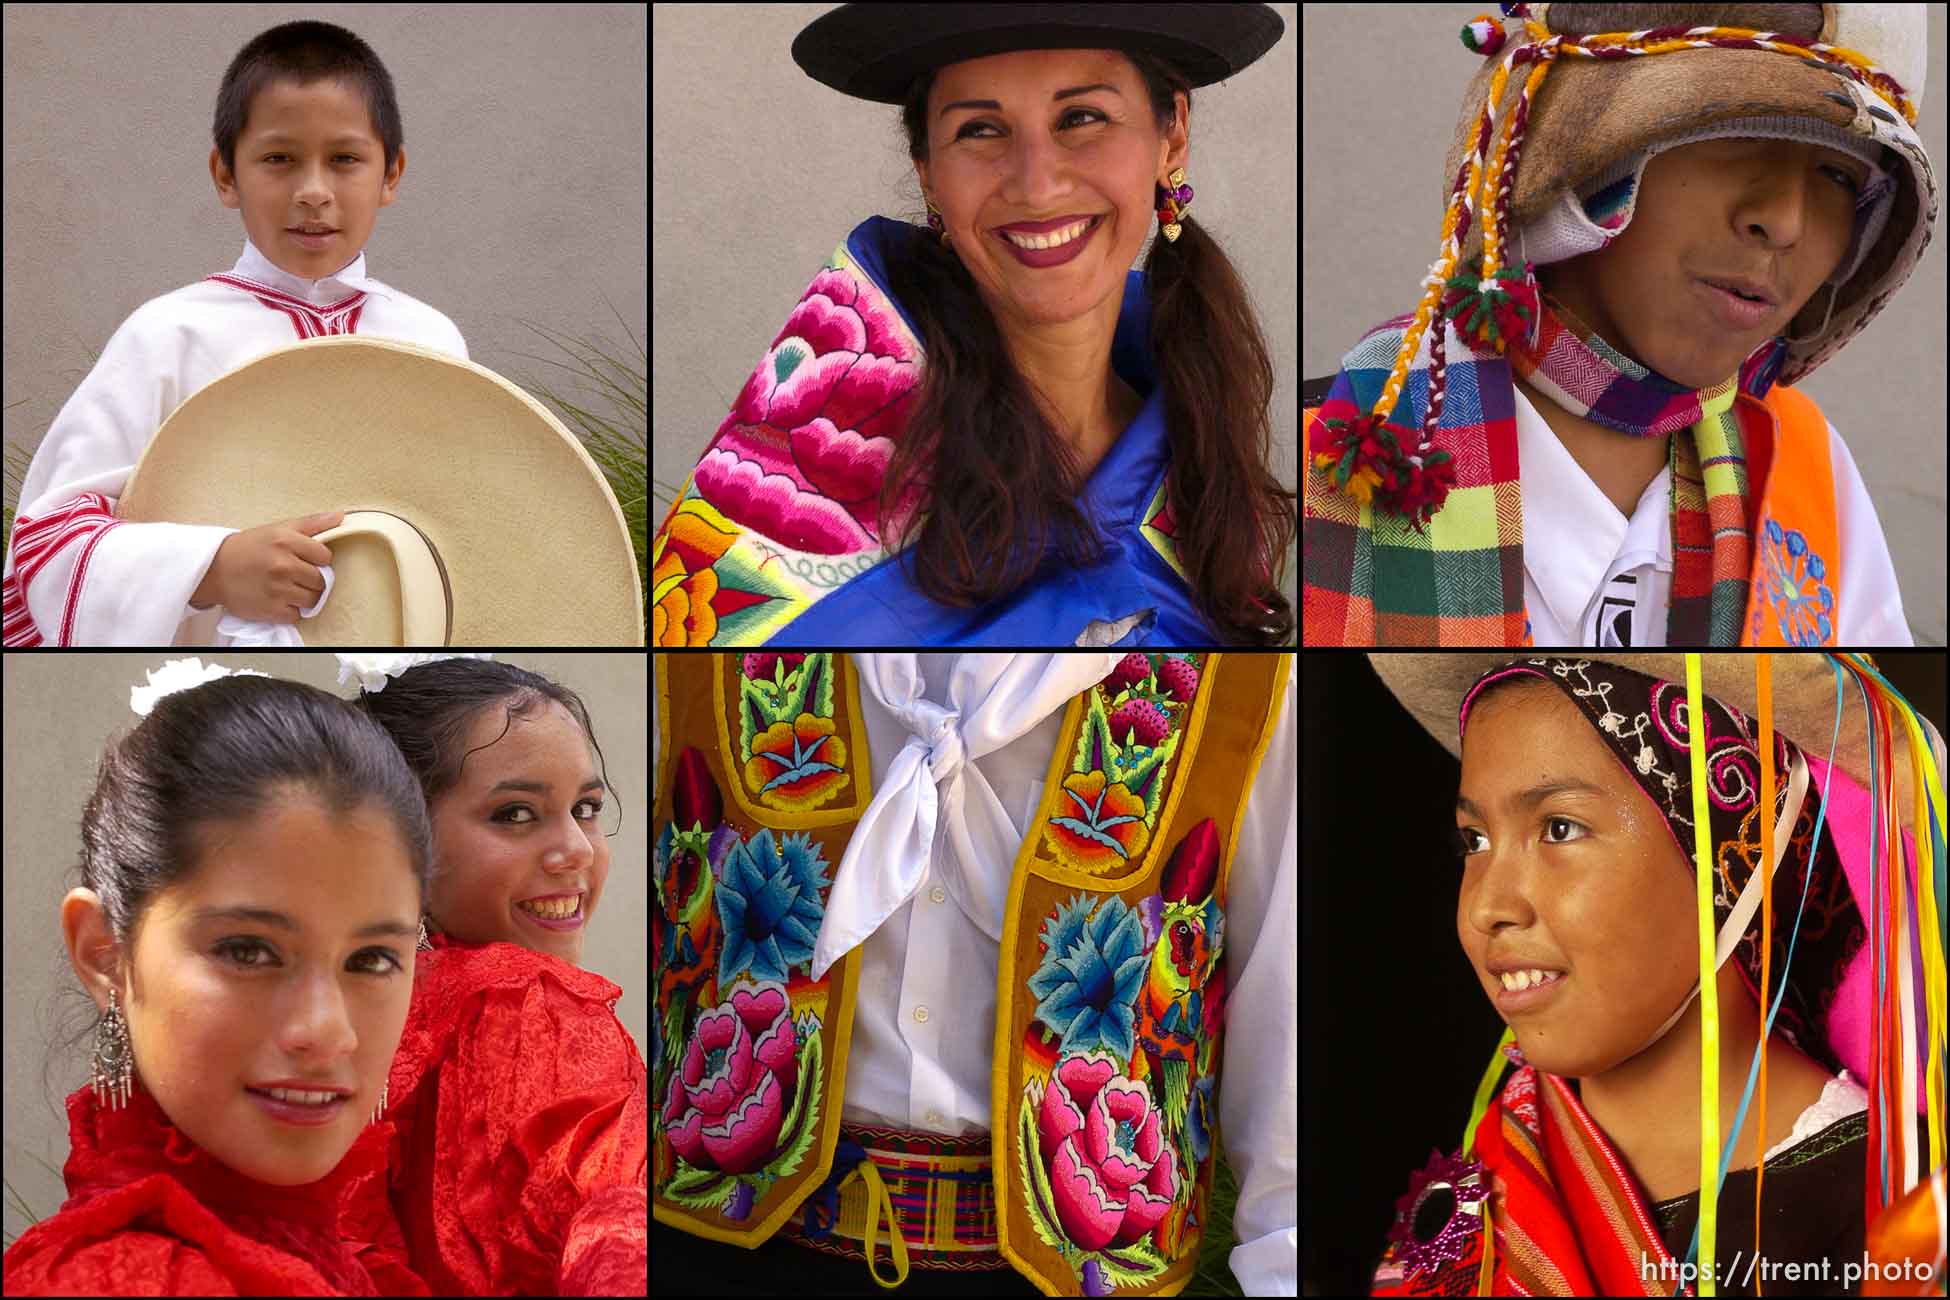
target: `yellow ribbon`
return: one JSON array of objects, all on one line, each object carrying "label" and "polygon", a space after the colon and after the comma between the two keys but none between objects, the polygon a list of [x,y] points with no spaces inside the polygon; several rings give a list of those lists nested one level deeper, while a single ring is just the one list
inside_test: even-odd
[{"label": "yellow ribbon", "polygon": [[[891,1205],[891,1199],[872,1159],[866,1157],[840,1182],[838,1190],[842,1191],[857,1177],[865,1183],[868,1201],[868,1222],[863,1241],[869,1270],[877,1284],[886,1289],[894,1289],[904,1284],[910,1274],[907,1250]],[[883,1210],[887,1219],[892,1259],[895,1266],[895,1277],[891,1280],[884,1278],[877,1272],[876,1262],[878,1229]]]},{"label": "yellow ribbon", "polygon": [[[1461,1147],[1465,1159],[1473,1158],[1474,1138],[1492,1096],[1508,1062],[1503,1050],[1504,1046],[1515,1041],[1514,1029],[1506,1025],[1489,1064],[1480,1080]],[[1476,1296],[1490,1296],[1494,1269],[1494,1247],[1492,1197],[1486,1197],[1480,1204],[1482,1250]],[[1485,1178],[1490,1177],[1489,1171],[1485,1169]]]},{"label": "yellow ribbon", "polygon": [[1687,673],[1688,745],[1691,760],[1700,972],[1701,1112],[1698,1296],[1716,1296],[1715,1281],[1719,1136],[1719,1092],[1718,1069],[1719,1034],[1711,829],[1706,780],[1706,719],[1703,710],[1701,658],[1696,652],[1685,655]]}]

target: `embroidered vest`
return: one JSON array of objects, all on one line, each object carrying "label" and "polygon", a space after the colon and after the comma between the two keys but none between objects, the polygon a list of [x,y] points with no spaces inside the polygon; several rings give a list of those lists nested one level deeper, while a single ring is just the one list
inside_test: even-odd
[{"label": "embroidered vest", "polygon": [[[1038,811],[1013,868],[999,956],[991,1123],[998,1245],[1010,1264],[1049,1294],[1176,1294],[1192,1276],[1210,1201],[1225,1002],[1225,907],[1230,854],[1276,715],[1291,657],[1275,654],[1152,656],[1145,677],[1119,667],[1068,705]],[[861,953],[857,947],[814,982],[809,969],[835,867],[871,797],[871,766],[853,670],[843,653],[653,656],[659,740],[654,854],[653,1195],[657,1220],[695,1235],[751,1247],[764,1243],[829,1176],[838,1134]]]},{"label": "embroidered vest", "polygon": [[[1837,645],[1841,564],[1834,479],[1827,422],[1815,402],[1794,388],[1774,385],[1758,407],[1744,398],[1742,428],[1745,444],[1754,550],[1740,644],[1747,646]],[[1486,628],[1503,630],[1504,644],[1531,644],[1522,610],[1522,563],[1504,565],[1505,602],[1478,607],[1469,602],[1493,594],[1462,580],[1443,584],[1438,573],[1429,597],[1440,604],[1440,618],[1387,618],[1391,614],[1428,614],[1432,610],[1378,611],[1372,598],[1376,557],[1371,506],[1349,504],[1331,492],[1322,473],[1309,467],[1304,490],[1303,548],[1325,547],[1333,553],[1303,564],[1304,645],[1384,644],[1376,634],[1378,625],[1431,631],[1437,644],[1479,644]],[[1305,446],[1328,386],[1311,380],[1303,397],[1302,442]],[[1680,538],[1695,543],[1710,563],[1711,537]],[[1506,630],[1521,622],[1526,632],[1520,639]],[[1702,557],[1679,555],[1675,567]],[[1689,457],[1697,479],[1697,456]],[[1693,453],[1688,439],[1681,456]]]}]

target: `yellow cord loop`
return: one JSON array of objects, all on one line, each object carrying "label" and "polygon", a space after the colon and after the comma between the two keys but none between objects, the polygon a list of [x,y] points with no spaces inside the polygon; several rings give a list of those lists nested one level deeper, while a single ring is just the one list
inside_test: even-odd
[{"label": "yellow cord loop", "polygon": [[[910,1274],[907,1249],[892,1208],[890,1197],[873,1161],[869,1158],[862,1160],[839,1184],[840,1191],[857,1177],[865,1183],[868,1201],[868,1225],[863,1239],[869,1271],[878,1285],[887,1289],[894,1289],[904,1284]],[[883,1210],[887,1221],[892,1259],[895,1267],[895,1274],[891,1281],[878,1273],[876,1263],[878,1230]]]}]

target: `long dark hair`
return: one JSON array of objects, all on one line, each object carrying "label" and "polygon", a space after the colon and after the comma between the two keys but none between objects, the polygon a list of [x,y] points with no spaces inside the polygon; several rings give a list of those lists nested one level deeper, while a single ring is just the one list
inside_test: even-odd
[{"label": "long dark hair", "polygon": [[[959,256],[934,238],[916,237],[889,261],[890,288],[914,318],[928,355],[906,424],[884,480],[879,512],[903,537],[890,540],[919,590],[938,603],[963,608],[984,605],[1025,585],[1052,546],[1073,567],[1087,566],[1101,555],[1102,541],[1076,499],[1083,479],[1068,443],[1056,431],[1007,351],[998,326]],[[1199,605],[1223,642],[1285,644],[1293,636],[1294,614],[1276,579],[1295,528],[1296,493],[1277,481],[1268,468],[1273,364],[1245,283],[1219,245],[1188,212],[1175,242],[1156,235],[1142,266],[1152,301],[1151,345],[1159,368],[1172,455],[1167,491],[1180,561]],[[1161,134],[1176,120],[1175,94],[1192,92],[1178,68],[1141,52],[1125,54],[1142,77]],[[926,111],[933,73],[918,77],[902,105],[901,123],[913,161],[930,161]]]}]

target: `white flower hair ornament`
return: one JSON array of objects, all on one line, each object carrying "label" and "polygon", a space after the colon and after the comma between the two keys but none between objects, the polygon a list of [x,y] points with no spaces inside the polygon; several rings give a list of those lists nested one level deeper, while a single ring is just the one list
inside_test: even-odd
[{"label": "white flower hair ornament", "polygon": [[493,653],[430,652],[410,653],[338,653],[340,686],[356,679],[362,690],[375,693],[381,691],[391,679],[418,665],[446,659],[467,658],[493,661]]},{"label": "white flower hair ornament", "polygon": [[230,669],[218,664],[203,665],[199,658],[167,660],[161,669],[146,670],[148,685],[130,687],[130,706],[138,716],[147,717],[158,702],[167,695],[231,675],[249,675],[269,678],[271,674],[249,669]]}]

